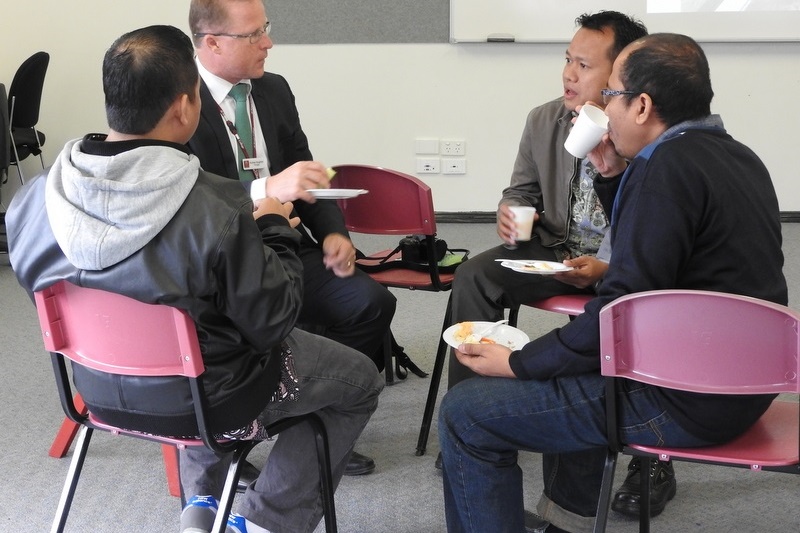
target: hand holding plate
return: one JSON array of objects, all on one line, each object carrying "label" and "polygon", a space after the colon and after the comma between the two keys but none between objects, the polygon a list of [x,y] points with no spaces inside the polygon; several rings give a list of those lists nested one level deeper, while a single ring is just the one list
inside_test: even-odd
[{"label": "hand holding plate", "polygon": [[460,362],[475,372],[483,376],[500,377],[516,377],[511,369],[509,359],[512,350],[504,345],[498,344],[463,344],[454,352]]}]

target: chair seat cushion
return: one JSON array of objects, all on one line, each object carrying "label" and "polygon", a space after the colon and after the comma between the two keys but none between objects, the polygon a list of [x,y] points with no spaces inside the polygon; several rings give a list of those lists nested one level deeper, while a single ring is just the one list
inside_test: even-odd
[{"label": "chair seat cushion", "polygon": [[[45,141],[45,134],[31,128],[14,128],[12,131],[14,143],[20,161],[25,159],[30,155],[38,155],[42,152],[40,147],[44,145]],[[10,153],[12,161],[16,161],[13,148]]]},{"label": "chair seat cushion", "polygon": [[[361,270],[369,274],[390,270],[404,269],[409,270],[414,270],[430,275],[431,265],[426,262],[407,259],[399,247],[392,250],[384,250],[364,257],[362,252],[357,251],[357,264]],[[468,257],[469,251],[464,249],[457,250],[445,250],[444,257],[437,263],[439,275],[452,274]]]},{"label": "chair seat cushion", "polygon": [[665,460],[670,457],[742,465],[757,470],[763,467],[791,465],[800,462],[800,433],[798,429],[798,420],[800,420],[800,404],[796,401],[787,401],[775,400],[766,412],[748,431],[728,443],[712,446],[696,448],[671,448],[634,445],[628,445],[631,449],[660,455]]},{"label": "chair seat cushion", "polygon": [[526,305],[536,308],[552,312],[575,316],[582,314],[585,306],[593,297],[593,295],[587,294],[576,294],[574,295],[559,295],[540,300],[530,302]]},{"label": "chair seat cushion", "polygon": [[[371,255],[379,259],[362,258],[357,260],[357,265],[365,271],[373,279],[377,282],[387,287],[392,287],[434,291],[438,290],[432,283],[430,273],[406,268],[389,268],[379,271],[372,271],[372,267],[380,263],[381,259],[389,255],[393,250],[385,250]],[[440,273],[439,276],[443,284],[451,284],[454,277],[454,273]],[[384,263],[399,262],[401,252],[397,252],[389,257]]]},{"label": "chair seat cushion", "polygon": [[[387,287],[393,287],[434,291],[438,290],[433,285],[429,274],[407,269],[398,269],[394,270],[368,274],[377,282]],[[441,274],[440,278],[443,284],[449,285],[454,278],[454,274]]]}]

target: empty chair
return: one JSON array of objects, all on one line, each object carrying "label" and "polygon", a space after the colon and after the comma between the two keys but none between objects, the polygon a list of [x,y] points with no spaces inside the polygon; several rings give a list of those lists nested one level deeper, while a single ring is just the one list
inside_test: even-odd
[{"label": "empty chair", "polygon": [[[527,306],[562,314],[567,315],[572,319],[572,317],[582,314],[585,306],[594,296],[590,294],[575,294],[571,295],[559,295],[523,304]],[[509,310],[509,324],[515,326],[517,325],[520,308],[522,306],[515,306]]]},{"label": "empty chair", "polygon": [[6,183],[8,178],[8,171],[11,161],[10,150],[11,152],[10,128],[8,110],[8,103],[6,89],[4,84],[0,84],[0,254],[8,254],[8,247],[5,226],[5,212],[7,207],[2,197],[2,185]]},{"label": "empty chair", "polygon": [[[168,306],[143,303],[128,297],[101,290],[79,287],[66,281],[60,281],[46,289],[35,293],[35,301],[45,348],[50,352],[61,403],[66,415],[80,426],[74,454],[65,482],[52,528],[53,533],[63,531],[93,432],[98,430],[149,440],[182,448],[189,446],[205,446],[219,453],[232,453],[233,457],[223,489],[213,529],[215,533],[224,532],[235,493],[240,470],[247,455],[258,442],[254,440],[218,440],[212,431],[207,414],[206,397],[201,376],[204,366],[194,323],[185,312]],[[197,421],[198,437],[181,437],[153,434],[151,427],[169,427],[173,420],[169,417],[148,416],[146,429],[133,427],[123,428],[105,423],[90,411],[84,415],[75,403],[66,359],[98,371],[116,374],[147,377],[168,376],[184,376],[189,383]],[[333,488],[326,430],[322,421],[314,412],[306,415],[286,418],[266,427],[270,436],[301,422],[309,423],[316,439],[326,531],[336,532]]]},{"label": "empty chair", "polygon": [[0,83],[0,185],[7,183],[8,172],[11,162],[11,143],[10,130],[9,107],[8,97],[5,85]]},{"label": "empty chair", "polygon": [[23,62],[16,72],[9,88],[8,97],[8,105],[11,130],[11,163],[16,165],[20,181],[24,183],[24,177],[19,163],[30,155],[38,155],[44,169],[44,161],[41,148],[45,141],[45,135],[36,129],[39,119],[40,106],[45,76],[49,63],[49,54],[41,51],[34,54]]},{"label": "empty chair", "polygon": [[[606,404],[609,446],[594,532],[604,532],[618,452],[647,458],[691,461],[717,465],[800,474],[800,407],[797,400],[800,393],[800,313],[783,306],[750,297],[709,291],[663,290],[630,294],[607,304],[600,313],[601,371],[607,378]],[[678,448],[638,445],[619,442],[615,391],[624,378],[664,388],[701,393],[738,395],[789,393],[788,402],[779,397],[750,429],[732,441],[724,444],[697,448]],[[640,508],[640,532],[649,532],[650,498],[642,498]],[[641,494],[649,493],[649,469],[641,468]]]},{"label": "empty chair", "polygon": [[[333,168],[336,172],[331,185],[337,188],[366,189],[370,193],[355,198],[339,201],[347,229],[356,233],[387,235],[424,235],[422,245],[427,249],[427,257],[435,257],[436,225],[431,189],[419,179],[397,171],[368,165],[341,165]],[[375,272],[368,269],[381,261],[367,258],[358,260],[357,264],[366,270],[373,279],[384,286],[437,292],[449,290],[454,276],[452,272],[442,273],[436,261],[430,261],[425,270],[394,268]],[[391,385],[394,381],[391,365],[391,332],[386,337],[384,347],[386,383]],[[393,250],[386,250],[369,255],[382,258]],[[440,340],[440,350],[446,349],[446,344]]]}]

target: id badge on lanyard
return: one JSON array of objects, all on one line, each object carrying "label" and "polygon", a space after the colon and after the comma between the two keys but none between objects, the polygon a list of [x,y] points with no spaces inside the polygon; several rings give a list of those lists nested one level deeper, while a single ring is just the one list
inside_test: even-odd
[{"label": "id badge on lanyard", "polygon": [[254,171],[252,170],[260,171],[266,168],[267,164],[266,159],[262,157],[254,157],[250,158],[244,158],[241,160],[242,170],[249,171]]}]

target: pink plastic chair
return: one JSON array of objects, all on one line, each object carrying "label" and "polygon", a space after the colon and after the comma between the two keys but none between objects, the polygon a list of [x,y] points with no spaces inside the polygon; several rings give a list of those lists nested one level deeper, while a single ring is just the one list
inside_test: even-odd
[{"label": "pink plastic chair", "polygon": [[[355,198],[339,201],[347,229],[355,233],[386,235],[425,235],[424,243],[430,258],[435,256],[436,223],[431,188],[417,178],[394,170],[366,165],[340,165],[333,168],[337,172],[330,185],[336,188],[365,189],[370,193]],[[438,263],[430,262],[428,271],[398,268],[368,273],[375,281],[386,287],[436,292],[450,290],[454,273],[444,273],[439,270]],[[391,386],[394,382],[392,366],[391,336],[390,332],[385,340],[384,352],[386,384]],[[377,264],[379,259],[358,259],[357,264],[363,267]],[[393,251],[390,249],[368,253],[368,257],[385,257]]]},{"label": "pink plastic chair", "polygon": [[[61,280],[47,289],[35,293],[35,300],[45,347],[50,352],[61,403],[67,417],[80,426],[74,454],[65,482],[52,528],[55,533],[63,531],[93,431],[97,429],[183,448],[187,446],[205,446],[219,453],[234,453],[224,486],[212,532],[224,532],[236,489],[241,466],[248,453],[260,441],[244,440],[217,440],[208,426],[202,380],[198,379],[205,370],[194,323],[185,312],[168,306],[147,304],[115,293],[80,287]],[[194,402],[200,438],[182,438],[139,432],[134,428],[121,428],[104,423],[90,412],[86,413],[75,402],[65,359],[86,367],[113,374],[143,376],[183,376],[188,379]],[[267,427],[269,434],[273,435],[300,422],[309,422],[316,436],[326,527],[326,531],[336,531],[333,491],[327,436],[324,425],[317,415],[311,414],[284,419]]]},{"label": "pink plastic chair", "polygon": [[[800,474],[800,409],[796,395],[800,394],[800,313],[783,306],[749,297],[717,292],[682,290],[664,290],[636,293],[622,297],[604,307],[600,314],[601,373],[608,378],[607,406],[609,447],[594,532],[605,531],[618,452],[666,461],[670,459]],[[796,396],[790,401],[776,400],[758,422],[739,438],[725,444],[699,448],[672,448],[619,443],[617,429],[615,390],[617,382],[622,377],[666,388],[712,394],[746,394],[789,393]],[[640,533],[649,531],[649,498],[644,498],[640,507]],[[649,469],[641,469],[641,494],[649,493]]]},{"label": "pink plastic chair", "polygon": [[[527,303],[523,305],[543,310],[567,315],[573,317],[582,314],[585,306],[594,296],[589,294],[575,294],[573,295],[559,295]],[[519,311],[521,306],[511,307],[509,314],[509,324],[516,327],[518,320]]]},{"label": "pink plastic chair", "polygon": [[[435,256],[434,241],[436,234],[436,223],[431,188],[417,178],[397,171],[379,167],[363,165],[340,165],[333,168],[337,172],[330,185],[337,188],[367,189],[370,193],[358,197],[339,201],[347,229],[356,233],[405,236],[414,234],[426,236],[425,243],[431,256]],[[388,287],[403,288],[414,290],[439,291],[449,290],[454,274],[440,272],[436,262],[431,262],[427,272],[408,269],[392,269],[369,274],[378,282]],[[381,256],[383,252],[373,252],[369,256]],[[359,260],[363,264],[370,264],[369,260]],[[386,250],[387,255],[392,250]]]}]

